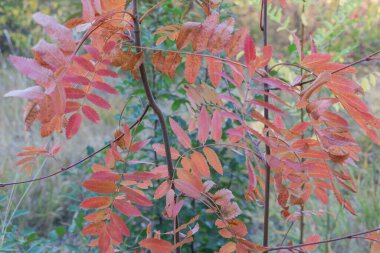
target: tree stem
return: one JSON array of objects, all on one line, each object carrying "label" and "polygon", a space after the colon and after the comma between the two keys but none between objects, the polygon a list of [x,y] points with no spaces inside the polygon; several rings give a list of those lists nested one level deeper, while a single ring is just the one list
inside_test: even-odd
[{"label": "tree stem", "polygon": [[[268,163],[266,163],[265,166],[265,189],[264,212],[264,224],[263,245],[266,246],[268,245],[269,225],[269,213],[270,191],[270,167]],[[265,47],[268,43],[267,28],[267,0],[262,0],[262,14],[263,20],[262,19],[263,28],[262,26],[264,41],[264,45]],[[269,120],[269,111],[266,107],[264,110],[264,115],[265,119]],[[266,156],[270,155],[270,147],[266,144],[265,149]],[[270,96],[266,95],[264,97],[264,101],[268,103],[269,103],[269,97]],[[268,84],[264,84],[264,87],[265,91],[269,92],[269,88]],[[265,70],[268,71],[268,66],[265,66]],[[265,126],[265,130],[269,127]]]},{"label": "tree stem", "polygon": [[[161,110],[157,104],[150,88],[144,63],[142,63],[139,68],[142,82],[149,104],[152,108],[156,115],[160,124],[162,134],[163,138],[167,163],[169,179],[172,181],[174,177],[174,169],[170,149],[170,144],[169,140],[167,127],[166,125],[165,118]],[[135,41],[136,51],[141,53],[141,41],[139,21],[138,14],[138,0],[133,0],[133,5],[134,27]],[[179,236],[178,232],[173,235],[174,245],[179,241]],[[178,225],[177,221],[179,220],[177,216],[173,221],[173,229],[177,229]],[[180,248],[177,248],[175,252],[180,253]],[[174,184],[171,184],[174,191],[175,189]],[[176,203],[176,197],[175,200]]]}]

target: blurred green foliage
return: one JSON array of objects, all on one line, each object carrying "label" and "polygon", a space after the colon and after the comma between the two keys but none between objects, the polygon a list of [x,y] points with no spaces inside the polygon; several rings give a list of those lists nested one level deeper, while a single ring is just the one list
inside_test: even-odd
[{"label": "blurred green foliage", "polygon": [[37,43],[39,39],[43,37],[42,29],[32,20],[32,14],[36,12],[42,12],[46,14],[52,15],[61,22],[66,21],[72,14],[78,14],[77,12],[81,7],[80,1],[70,0],[59,1],[57,0],[53,1],[49,0],[0,0],[0,51],[2,54],[17,53],[30,53],[30,47]]}]

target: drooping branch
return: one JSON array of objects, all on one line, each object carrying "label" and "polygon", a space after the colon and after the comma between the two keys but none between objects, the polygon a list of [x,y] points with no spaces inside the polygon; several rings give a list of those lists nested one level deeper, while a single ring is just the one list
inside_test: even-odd
[{"label": "drooping branch", "polygon": [[[157,104],[150,88],[144,63],[142,63],[139,68],[142,82],[146,95],[150,105],[157,116],[159,121],[163,138],[167,163],[169,179],[172,181],[174,177],[174,169],[170,149],[170,145],[167,127],[166,125],[165,118],[160,108]],[[134,29],[135,39],[135,44],[137,52],[141,52],[141,45],[142,47],[140,32],[140,27],[138,13],[138,0],[133,0]],[[175,232],[178,227],[178,215],[173,221],[173,228]],[[174,236],[174,245],[179,241],[179,233],[177,232]],[[180,253],[180,249],[179,247],[175,249],[177,253]],[[175,190],[174,184],[172,184],[172,189]],[[176,197],[175,200],[176,203]]]},{"label": "drooping branch", "polygon": [[[122,138],[123,138],[124,134],[122,134],[116,138],[108,144],[97,150],[89,155],[74,163],[68,166],[64,167],[63,166],[60,170],[45,176],[23,181],[4,183],[0,183],[0,187],[4,187],[8,186],[21,184],[28,183],[36,181],[39,181],[50,178],[67,171],[79,165],[88,160],[97,154],[110,147],[112,146],[110,145],[118,141]],[[129,128],[132,129],[141,123],[143,119],[147,113],[150,107],[149,105],[145,107],[145,108],[139,119],[134,122]]]},{"label": "drooping branch", "polygon": [[315,245],[324,244],[339,241],[349,239],[361,239],[363,238],[358,238],[358,236],[367,234],[375,232],[380,231],[380,227],[373,229],[344,236],[330,239],[313,242],[300,244],[287,246],[281,246],[268,248],[265,252],[269,252],[279,250],[291,250],[300,248],[308,246]]}]

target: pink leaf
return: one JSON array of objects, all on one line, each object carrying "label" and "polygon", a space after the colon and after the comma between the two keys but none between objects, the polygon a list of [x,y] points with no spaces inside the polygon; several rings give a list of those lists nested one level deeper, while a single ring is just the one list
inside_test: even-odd
[{"label": "pink leaf", "polygon": [[33,59],[16,56],[11,55],[9,58],[10,61],[18,71],[37,83],[46,86],[46,84],[49,80],[52,75],[52,72],[48,69],[41,66],[38,62]]},{"label": "pink leaf", "polygon": [[179,141],[185,148],[189,148],[189,150],[192,146],[191,145],[191,141],[189,137],[186,133],[176,121],[171,118],[169,119],[171,127],[173,131],[177,137]]},{"label": "pink leaf", "polygon": [[148,140],[145,140],[138,142],[132,144],[130,150],[130,152],[136,152],[140,150],[152,140],[150,139],[146,139]]},{"label": "pink leaf", "polygon": [[96,124],[98,124],[100,121],[100,117],[98,113],[91,107],[85,105],[82,107],[82,111],[85,116],[91,121]]},{"label": "pink leaf", "polygon": [[121,199],[115,199],[113,203],[115,208],[125,215],[128,216],[141,216],[141,213],[138,208],[134,206],[125,200]]},{"label": "pink leaf", "polygon": [[30,100],[37,99],[43,99],[44,97],[44,92],[42,87],[38,86],[34,86],[21,90],[14,90],[10,91],[5,94],[4,93],[4,97],[18,97],[28,99],[32,99]]},{"label": "pink leaf", "polygon": [[106,76],[114,78],[118,78],[119,75],[115,72],[107,69],[99,69],[101,70],[97,70],[96,73],[97,74],[102,76]]},{"label": "pink leaf", "polygon": [[74,136],[78,131],[80,127],[82,120],[82,116],[80,113],[76,113],[72,115],[71,116],[68,121],[66,128],[66,138],[68,139]]},{"label": "pink leaf", "polygon": [[71,99],[77,99],[84,98],[86,94],[85,94],[83,90],[75,88],[65,88],[66,98]]},{"label": "pink leaf", "polygon": [[74,55],[76,56],[73,56],[73,60],[82,67],[86,70],[90,72],[94,72],[95,70],[95,68],[93,64],[88,60],[82,57],[78,56]]},{"label": "pink leaf", "polygon": [[92,81],[92,86],[97,89],[101,90],[108,93],[117,95],[118,93],[118,91],[113,87],[106,83],[99,81],[94,81],[93,83]]},{"label": "pink leaf", "polygon": [[[306,244],[310,243],[314,243],[319,241],[320,240],[320,236],[318,234],[314,234],[310,236],[305,240],[304,244],[305,243]],[[315,250],[318,246],[318,244],[317,243],[312,245],[302,247],[301,249],[305,251],[311,251]]]},{"label": "pink leaf", "polygon": [[[157,154],[161,156],[166,156],[165,148],[163,144],[156,144],[158,143],[154,144],[153,143],[152,147]],[[174,148],[171,147],[170,149],[171,157],[174,160],[176,160],[180,155],[178,151]]]},{"label": "pink leaf", "polygon": [[90,82],[91,81],[87,78],[83,76],[77,75],[66,75],[62,77],[61,81],[64,83],[77,84],[84,85],[88,85]]},{"label": "pink leaf", "polygon": [[107,109],[107,110],[111,108],[111,106],[106,100],[99,96],[95,94],[88,94],[87,97],[88,100],[94,104],[102,108]]},{"label": "pink leaf", "polygon": [[213,140],[217,142],[221,139],[222,135],[222,124],[223,119],[221,114],[219,110],[217,109],[216,109],[213,114],[212,120],[211,123],[211,136]]},{"label": "pink leaf", "polygon": [[72,33],[71,30],[63,25],[59,24],[54,18],[45,14],[39,12],[34,14],[33,15],[33,19],[39,24],[44,27],[45,30],[48,35],[56,41],[58,42],[60,48],[61,48],[65,51],[71,52],[75,49],[76,45],[75,42],[72,37]]},{"label": "pink leaf", "polygon": [[218,87],[221,81],[222,77],[221,72],[222,74],[223,68],[223,63],[221,60],[213,58],[214,57],[206,57],[206,59],[208,67],[208,72],[210,79],[211,82],[214,87]]},{"label": "pink leaf", "polygon": [[205,107],[206,106],[202,106],[199,116],[198,123],[198,135],[197,137],[200,143],[201,142],[203,144],[205,143],[208,137],[210,128],[211,121],[208,113]]},{"label": "pink leaf", "polygon": [[245,37],[244,44],[244,53],[246,64],[249,65],[256,59],[256,51],[254,42],[250,35],[248,35]]}]

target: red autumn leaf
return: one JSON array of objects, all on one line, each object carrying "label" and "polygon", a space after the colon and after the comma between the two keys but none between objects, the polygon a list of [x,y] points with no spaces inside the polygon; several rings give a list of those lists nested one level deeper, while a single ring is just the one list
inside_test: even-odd
[{"label": "red autumn leaf", "polygon": [[113,182],[118,181],[121,179],[121,175],[118,173],[114,172],[110,170],[104,170],[102,171],[98,171],[92,174],[90,178],[94,180],[105,181],[109,181]]},{"label": "red autumn leaf", "polygon": [[196,151],[191,154],[191,160],[192,162],[195,166],[198,171],[201,175],[206,177],[210,177],[210,170],[206,160],[203,155],[199,152],[196,152]]},{"label": "red autumn leaf", "polygon": [[156,199],[156,200],[161,198],[171,189],[170,184],[168,181],[164,181],[160,186],[158,186],[154,194],[154,199]]},{"label": "red autumn leaf", "polygon": [[89,222],[93,222],[93,223],[102,221],[108,219],[109,219],[110,211],[112,209],[108,208],[106,209],[92,213],[89,214],[84,217],[85,220]]},{"label": "red autumn leaf", "polygon": [[323,204],[328,205],[328,196],[327,192],[323,189],[319,187],[317,187],[314,189],[314,193],[317,197]]},{"label": "red autumn leaf", "polygon": [[82,233],[85,235],[99,235],[104,228],[106,224],[105,222],[97,222],[99,223],[94,223],[87,225],[84,229],[83,227]]},{"label": "red autumn leaf", "polygon": [[210,128],[211,120],[205,106],[202,106],[199,116],[198,123],[198,135],[197,137],[200,143],[204,144],[206,141],[208,137]]},{"label": "red autumn leaf", "polygon": [[201,195],[201,191],[198,190],[196,186],[192,185],[190,182],[180,179],[175,179],[174,182],[176,189],[177,189],[182,192],[188,196],[193,198],[195,199],[199,199]]},{"label": "red autumn leaf", "polygon": [[111,108],[111,106],[106,100],[99,96],[95,94],[88,94],[87,97],[88,100],[94,104],[102,108],[107,109],[107,110]]},{"label": "red autumn leaf", "polygon": [[82,111],[85,116],[91,121],[96,124],[98,124],[100,121],[100,117],[99,115],[93,108],[86,105],[83,105],[82,107]]},{"label": "red autumn leaf", "polygon": [[206,61],[208,66],[208,72],[210,79],[211,82],[214,87],[218,87],[220,83],[222,78],[223,66],[223,62],[220,60],[213,57],[206,57]]},{"label": "red autumn leaf", "polygon": [[[156,144],[158,143],[154,144],[153,143],[152,147],[157,154],[161,156],[166,156],[165,149],[164,145],[162,144]],[[174,148],[170,147],[171,158],[174,160],[178,159],[180,155],[178,151]]]},{"label": "red autumn leaf", "polygon": [[318,234],[314,234],[310,236],[305,240],[304,244],[305,242],[305,244],[312,243],[316,243],[312,245],[302,247],[301,249],[305,251],[311,251],[315,250],[318,247],[319,243],[318,245],[316,242],[320,241],[320,236]]},{"label": "red autumn leaf", "polygon": [[213,116],[211,122],[211,136],[214,141],[217,142],[221,139],[222,135],[222,130],[223,118],[219,110],[217,109],[216,109],[213,114]]},{"label": "red autumn leaf", "polygon": [[150,143],[151,139],[146,139],[148,140],[144,140],[137,142],[133,143],[130,148],[130,152],[136,152],[140,150],[145,146]]},{"label": "red autumn leaf", "polygon": [[112,198],[107,196],[99,196],[95,197],[90,197],[82,201],[82,202],[80,205],[80,207],[88,209],[102,209],[108,207],[112,202]]},{"label": "red autumn leaf", "polygon": [[149,239],[145,239],[139,242],[139,245],[144,248],[148,249],[153,253],[170,253],[172,252],[174,248],[172,244],[169,242],[164,240],[153,238],[147,238]]},{"label": "red autumn leaf", "polygon": [[185,78],[187,82],[191,84],[194,83],[195,83],[197,77],[201,66],[202,61],[202,57],[197,55],[189,55],[186,57],[185,68]]},{"label": "red autumn leaf", "polygon": [[111,77],[114,78],[118,78],[119,76],[116,72],[106,69],[100,69],[96,71],[96,75],[97,74],[101,76]]},{"label": "red autumn leaf", "polygon": [[111,224],[120,231],[120,233],[127,237],[129,237],[130,236],[130,232],[128,228],[125,223],[119,215],[115,213],[111,213],[110,218]]},{"label": "red autumn leaf", "polygon": [[99,237],[98,246],[101,253],[106,253],[108,252],[111,245],[111,239],[106,229],[104,228],[99,235]]},{"label": "red autumn leaf", "polygon": [[93,64],[88,60],[80,56],[75,56],[77,55],[73,56],[73,60],[86,70],[90,72],[94,72],[95,70],[95,68]]},{"label": "red autumn leaf", "polygon": [[90,81],[89,79],[83,76],[77,75],[64,75],[61,80],[64,83],[73,84],[86,85],[84,86],[89,85]]},{"label": "red autumn leaf", "polygon": [[141,216],[141,213],[138,208],[134,206],[125,200],[121,199],[115,199],[114,203],[114,207],[122,213],[127,216]]},{"label": "red autumn leaf", "polygon": [[116,193],[117,188],[116,184],[110,181],[91,180],[87,180],[82,183],[82,186],[88,190],[92,192],[103,194],[113,194],[115,191]]},{"label": "red autumn leaf", "polygon": [[71,115],[68,121],[66,128],[66,138],[69,139],[73,137],[78,131],[82,122],[82,116],[80,113],[76,113],[72,115]]},{"label": "red autumn leaf", "polygon": [[73,101],[66,101],[66,102],[65,114],[72,113],[70,112],[78,111],[80,109],[81,105],[81,103]]},{"label": "red autumn leaf", "polygon": [[126,199],[130,200],[132,202],[136,203],[136,204],[141,206],[148,207],[153,205],[151,201],[146,197],[137,191],[127,187],[123,187],[119,190],[122,192],[126,193]]},{"label": "red autumn leaf", "polygon": [[169,119],[171,127],[173,131],[177,137],[180,143],[186,148],[192,149],[191,148],[191,141],[189,137],[186,133],[176,121],[171,118]]},{"label": "red autumn leaf", "polygon": [[93,87],[99,90],[106,92],[110,94],[114,94],[117,95],[118,93],[118,92],[115,88],[108,84],[100,81],[96,81],[92,82],[92,87]]},{"label": "red autumn leaf", "polygon": [[71,99],[77,99],[84,98],[86,95],[84,91],[80,89],[68,87],[66,89],[65,87],[66,98]]},{"label": "red autumn leaf", "polygon": [[215,152],[215,151],[210,148],[206,147],[203,148],[203,153],[204,153],[207,159],[207,160],[210,164],[219,174],[223,175],[223,168],[220,161],[218,156]]},{"label": "red autumn leaf", "polygon": [[254,42],[250,35],[246,35],[244,42],[244,52],[245,60],[247,65],[250,66],[256,58],[256,50]]}]

